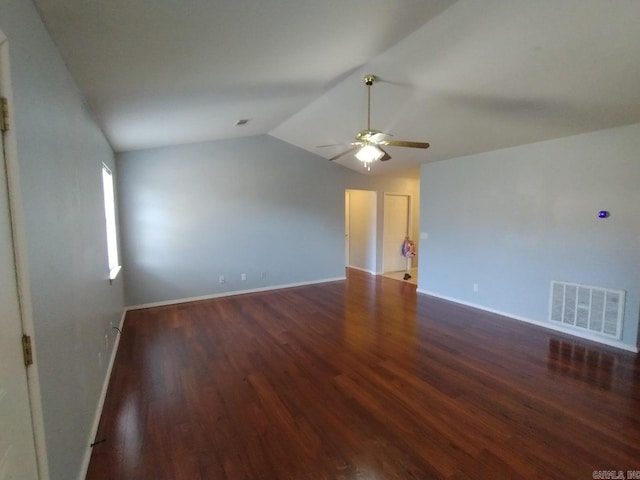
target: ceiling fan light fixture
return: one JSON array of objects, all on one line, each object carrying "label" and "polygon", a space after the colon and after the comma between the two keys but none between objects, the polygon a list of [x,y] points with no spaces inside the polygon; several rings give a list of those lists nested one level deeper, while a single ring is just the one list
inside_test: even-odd
[{"label": "ceiling fan light fixture", "polygon": [[[372,73],[364,76],[365,85],[367,86],[367,128],[361,131],[356,134],[356,141],[351,143],[350,148],[328,159],[329,161],[333,161],[349,155],[354,154],[356,158],[362,162],[364,167],[369,171],[371,170],[371,164],[376,161],[386,162],[392,158],[383,148],[388,146],[395,147],[405,147],[425,149],[429,147],[429,143],[425,142],[420,142],[390,139],[393,135],[376,130],[371,128],[371,88],[377,79]],[[330,145],[321,145],[324,146],[332,146]]]},{"label": "ceiling fan light fixture", "polygon": [[364,146],[356,152],[355,156],[366,165],[378,160],[379,160],[384,156],[384,152],[379,148],[374,145],[369,144]]}]

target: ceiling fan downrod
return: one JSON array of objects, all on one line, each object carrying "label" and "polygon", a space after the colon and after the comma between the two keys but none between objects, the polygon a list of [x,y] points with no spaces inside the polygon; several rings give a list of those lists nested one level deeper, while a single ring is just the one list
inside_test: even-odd
[{"label": "ceiling fan downrod", "polygon": [[364,82],[367,87],[368,96],[367,121],[367,130],[370,131],[371,129],[370,125],[371,109],[371,86],[375,83],[376,79],[375,75],[371,74],[364,75]]}]

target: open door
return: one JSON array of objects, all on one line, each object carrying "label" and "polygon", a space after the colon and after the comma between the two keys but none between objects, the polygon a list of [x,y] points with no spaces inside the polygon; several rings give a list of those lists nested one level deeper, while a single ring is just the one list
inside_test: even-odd
[{"label": "open door", "polygon": [[[28,384],[27,371],[23,354],[23,328],[14,238],[14,225],[12,220],[8,176],[8,164],[6,158],[9,123],[0,119],[2,162],[0,169],[0,363],[0,480],[38,480],[38,472]],[[7,50],[6,40],[0,32],[0,96],[6,93],[7,70]]]}]

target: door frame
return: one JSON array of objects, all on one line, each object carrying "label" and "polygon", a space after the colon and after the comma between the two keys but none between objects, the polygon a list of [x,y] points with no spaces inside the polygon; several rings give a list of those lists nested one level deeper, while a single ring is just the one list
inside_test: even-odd
[{"label": "door frame", "polygon": [[345,243],[344,247],[345,249],[344,253],[345,257],[345,267],[350,267],[350,190],[345,188],[345,224],[344,222],[345,230],[344,239]]},{"label": "door frame", "polygon": [[382,269],[383,273],[387,273],[385,268],[386,264],[385,259],[385,250],[384,239],[387,226],[385,221],[386,205],[386,200],[387,196],[399,196],[407,198],[407,235],[411,236],[413,228],[412,215],[413,217],[413,197],[410,193],[383,192],[382,233],[382,244],[381,248],[382,252]]},{"label": "door frame", "polygon": [[25,225],[25,220],[22,208],[19,175],[19,166],[17,152],[17,143],[15,133],[15,116],[13,110],[14,105],[11,84],[9,46],[8,39],[0,29],[0,96],[6,98],[9,105],[8,120],[10,128],[4,133],[5,151],[4,161],[6,170],[9,207],[13,236],[13,243],[20,314],[23,333],[32,337],[33,364],[26,369],[28,390],[37,466],[39,480],[49,480],[47,453],[37,358],[37,350],[35,340],[31,296],[29,287],[28,266],[26,250]]},{"label": "door frame", "polygon": [[[348,267],[366,272],[375,275],[378,267],[379,245],[378,239],[379,231],[378,227],[379,223],[378,215],[379,213],[379,193],[375,190],[368,190],[356,188],[347,188],[345,198],[345,227],[348,226],[349,230],[346,236],[345,248],[349,247],[349,254],[344,256],[349,262]],[[375,230],[366,236],[366,250],[369,254],[365,254],[365,265],[359,266],[353,264],[353,256],[351,252],[353,245],[353,232],[354,218],[361,218],[360,212],[355,212],[352,216],[352,211],[354,207],[353,197],[356,193],[369,194],[374,196],[367,212],[372,215],[372,224]],[[373,246],[373,256],[369,255],[371,252],[370,247]],[[347,207],[350,213],[346,213]],[[365,238],[358,235],[358,238]],[[348,225],[347,224],[347,215],[348,217]]]}]

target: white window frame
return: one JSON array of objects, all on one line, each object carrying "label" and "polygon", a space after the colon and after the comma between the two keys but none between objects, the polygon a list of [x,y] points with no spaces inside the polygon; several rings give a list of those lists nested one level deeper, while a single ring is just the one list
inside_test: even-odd
[{"label": "white window frame", "polygon": [[103,163],[102,166],[102,174],[105,214],[107,242],[107,249],[109,273],[110,282],[116,278],[121,268],[119,261],[118,248],[118,238],[116,216],[115,189],[112,171]]}]

